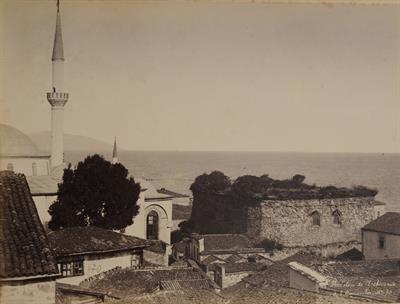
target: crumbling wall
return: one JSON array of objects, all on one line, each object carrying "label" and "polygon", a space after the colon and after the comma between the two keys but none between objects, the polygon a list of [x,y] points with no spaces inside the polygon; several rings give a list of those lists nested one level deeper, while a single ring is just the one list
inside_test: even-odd
[{"label": "crumbling wall", "polygon": [[[267,239],[275,240],[287,247],[304,246],[314,246],[355,241],[361,241],[361,228],[372,220],[374,216],[373,205],[374,198],[346,198],[324,199],[300,200],[266,200],[260,203],[260,206],[253,207],[249,207],[248,212],[248,228],[247,232],[250,237],[258,240]],[[320,225],[314,225],[311,213],[318,212],[320,216]],[[333,213],[337,209],[340,213],[340,224],[335,223]]]}]

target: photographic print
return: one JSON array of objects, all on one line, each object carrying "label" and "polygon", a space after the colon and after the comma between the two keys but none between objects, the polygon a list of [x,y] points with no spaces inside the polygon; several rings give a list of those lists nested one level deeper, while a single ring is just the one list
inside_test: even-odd
[{"label": "photographic print", "polygon": [[400,3],[396,1],[281,1],[1,0],[0,11],[0,304],[77,304],[106,303],[115,304],[199,304],[314,303],[325,304],[400,303]]}]

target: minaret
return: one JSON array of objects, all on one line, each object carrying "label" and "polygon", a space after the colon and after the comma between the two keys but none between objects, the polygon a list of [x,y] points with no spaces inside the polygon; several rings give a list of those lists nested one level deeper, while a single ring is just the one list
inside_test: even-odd
[{"label": "minaret", "polygon": [[114,164],[118,163],[118,156],[117,149],[116,136],[114,139],[113,153],[112,158],[112,164]]},{"label": "minaret", "polygon": [[63,115],[64,107],[68,100],[69,94],[63,91],[64,65],[64,57],[60,14],[59,5],[59,0],[57,0],[57,10],[55,34],[52,57],[52,91],[47,94],[47,99],[51,106],[51,167],[56,167],[64,163],[63,156],[64,151],[63,146]]}]

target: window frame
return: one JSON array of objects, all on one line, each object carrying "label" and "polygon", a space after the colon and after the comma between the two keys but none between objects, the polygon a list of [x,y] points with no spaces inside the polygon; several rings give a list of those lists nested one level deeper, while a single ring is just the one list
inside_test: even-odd
[{"label": "window frame", "polygon": [[378,249],[386,249],[386,237],[383,235],[378,235]]},{"label": "window frame", "polygon": [[333,224],[336,225],[341,225],[342,223],[342,213],[337,209],[336,209],[332,212],[333,220]]},{"label": "window frame", "polygon": [[60,262],[59,265],[59,269],[62,277],[68,277],[83,276],[84,274],[84,260],[73,260],[75,261],[70,261]]},{"label": "window frame", "polygon": [[314,211],[311,213],[312,225],[314,227],[320,227],[321,225],[321,215],[318,211]]}]

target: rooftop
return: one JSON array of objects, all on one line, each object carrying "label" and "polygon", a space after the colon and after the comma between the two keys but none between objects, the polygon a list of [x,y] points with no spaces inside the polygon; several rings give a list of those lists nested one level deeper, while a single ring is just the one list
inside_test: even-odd
[{"label": "rooftop", "polygon": [[148,180],[144,178],[135,178],[136,182],[140,183],[142,193],[143,191],[144,193],[144,199],[148,201],[169,200],[173,198],[173,196],[161,193],[159,193],[152,183]]},{"label": "rooftop", "polygon": [[191,196],[184,194],[179,193],[163,188],[157,190],[158,193],[168,195],[175,198],[188,198]]},{"label": "rooftop", "polygon": [[193,237],[199,240],[204,238],[204,252],[223,251],[232,250],[249,249],[253,248],[251,242],[248,237],[242,234],[206,234],[202,235],[194,235]]},{"label": "rooftop", "polygon": [[366,261],[362,261],[328,262],[312,265],[311,268],[326,278],[328,287],[352,294],[372,296],[381,298],[394,299],[400,297],[400,264],[398,260],[374,260]]},{"label": "rooftop", "polygon": [[266,265],[261,263],[242,262],[240,263],[227,263],[219,265],[225,268],[225,273],[247,272],[251,272],[264,270],[267,266]]},{"label": "rooftop", "polygon": [[169,267],[168,268],[144,269],[137,270],[129,269],[122,269],[118,271],[110,273],[101,278],[88,282],[86,287],[95,290],[108,290],[113,295],[123,297],[138,295],[142,295],[144,293],[150,293],[157,289],[162,281],[171,283],[173,281],[178,281],[179,286],[185,287],[185,284],[179,284],[179,282],[190,281],[203,280],[202,276],[198,270],[190,267],[179,267],[175,268]]},{"label": "rooftop", "polygon": [[51,232],[48,235],[49,240],[53,250],[54,254],[58,257],[62,256],[77,255],[89,253],[114,252],[128,250],[136,248],[143,248],[149,246],[148,241],[143,239],[92,226],[86,227],[73,227]]},{"label": "rooftop", "polygon": [[388,233],[393,234],[400,235],[400,213],[396,212],[388,212],[383,215],[368,224],[361,229],[365,230],[369,230],[372,231]]},{"label": "rooftop", "polygon": [[19,130],[11,126],[3,124],[0,124],[0,157],[49,157],[49,155],[42,153],[28,136]]},{"label": "rooftop", "polygon": [[54,257],[51,251],[48,239],[40,220],[34,203],[31,196],[27,182],[24,175],[2,170],[0,173],[0,278],[13,278],[43,275],[53,275],[58,273]]}]

